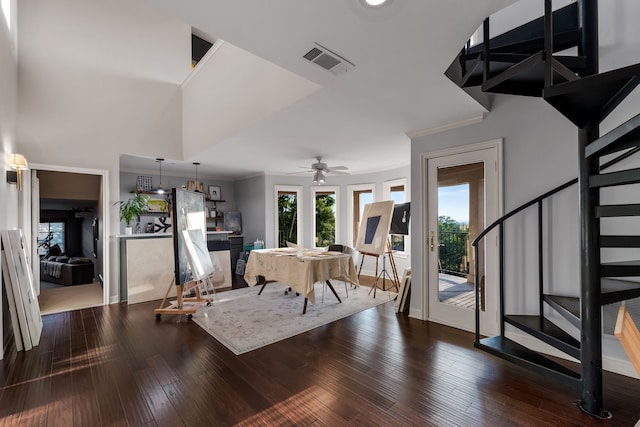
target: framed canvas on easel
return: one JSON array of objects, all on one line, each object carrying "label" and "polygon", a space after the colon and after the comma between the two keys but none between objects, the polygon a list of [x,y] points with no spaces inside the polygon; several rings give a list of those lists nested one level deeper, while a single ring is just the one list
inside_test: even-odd
[{"label": "framed canvas on easel", "polygon": [[[383,289],[387,290],[385,283],[386,277],[385,255],[389,254],[389,258],[394,278],[389,277],[394,286],[389,287],[399,289],[399,282],[391,248],[388,238],[394,209],[394,202],[390,200],[386,201],[376,202],[365,205],[356,242],[356,248],[362,255],[358,272],[358,277],[360,276],[363,266],[365,256],[371,256],[376,258],[376,279],[373,285],[374,296],[375,298],[378,279],[382,277],[383,281]],[[379,276],[378,271],[379,258],[383,256],[383,269]]]},{"label": "framed canvas on easel", "polygon": [[[206,213],[203,193],[174,188],[172,188],[172,215],[174,223],[172,228],[174,256],[174,277],[165,294],[159,308],[154,310],[157,319],[163,314],[186,314],[190,319],[200,305],[204,303],[197,285],[197,273],[194,275],[187,251],[184,232],[189,236],[191,232],[200,234],[198,241],[203,240],[206,251]],[[167,300],[174,287],[176,292],[176,300],[165,306]],[[184,297],[183,292],[195,287],[195,297]]]}]

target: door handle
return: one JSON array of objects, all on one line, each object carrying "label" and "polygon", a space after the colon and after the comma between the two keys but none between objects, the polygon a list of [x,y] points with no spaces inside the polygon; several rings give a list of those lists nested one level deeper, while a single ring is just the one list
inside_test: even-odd
[{"label": "door handle", "polygon": [[430,236],[430,250],[433,252],[435,248],[435,236],[433,231],[431,231]]}]

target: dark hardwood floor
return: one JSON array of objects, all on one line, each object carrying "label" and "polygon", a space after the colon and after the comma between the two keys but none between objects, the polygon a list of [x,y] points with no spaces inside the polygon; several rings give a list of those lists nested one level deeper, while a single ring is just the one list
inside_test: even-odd
[{"label": "dark hardwood floor", "polygon": [[581,413],[573,404],[580,392],[473,348],[470,333],[394,314],[391,302],[275,344],[236,357],[193,322],[182,316],[165,316],[158,322],[152,314],[157,302],[132,305],[119,304],[45,316],[41,344],[30,352],[10,352],[0,364],[0,425],[5,426],[214,426],[239,425],[331,426],[350,425],[377,426],[541,426],[633,426],[640,417],[640,381],[612,374],[605,374],[605,403],[614,416],[613,420],[599,421]]}]

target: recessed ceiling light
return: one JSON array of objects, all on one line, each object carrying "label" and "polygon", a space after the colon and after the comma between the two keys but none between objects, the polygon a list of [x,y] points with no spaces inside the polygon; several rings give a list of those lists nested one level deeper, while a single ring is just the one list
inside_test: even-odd
[{"label": "recessed ceiling light", "polygon": [[377,7],[382,5],[388,1],[386,0],[364,0],[364,3],[368,6],[373,7]]}]

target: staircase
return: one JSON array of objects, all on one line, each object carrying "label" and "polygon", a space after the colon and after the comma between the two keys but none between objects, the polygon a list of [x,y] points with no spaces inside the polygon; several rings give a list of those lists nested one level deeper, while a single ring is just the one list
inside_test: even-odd
[{"label": "staircase", "polygon": [[[575,180],[565,183],[508,213],[485,229],[472,243],[478,259],[478,245],[490,231],[497,229],[500,242],[504,242],[504,223],[528,208],[538,208],[538,244],[539,298],[537,315],[505,313],[504,245],[500,245],[500,307],[501,335],[485,338],[480,337],[479,315],[476,316],[476,347],[544,374],[579,387],[581,391],[580,409],[598,418],[609,418],[611,414],[603,408],[602,383],[602,306],[640,297],[640,283],[629,279],[640,274],[640,261],[601,263],[601,250],[605,248],[640,248],[640,235],[601,235],[600,218],[640,216],[640,205],[631,200],[625,204],[600,204],[600,195],[612,188],[640,183],[640,168],[620,170],[620,162],[640,152],[640,114],[601,136],[598,125],[640,84],[640,63],[604,73],[598,73],[598,21],[597,0],[582,0],[552,12],[552,0],[544,0],[544,16],[491,39],[488,18],[483,23],[484,41],[476,46],[466,45],[444,74],[475,98],[480,96],[470,88],[480,88],[481,92],[540,97],[578,127],[579,177]],[[543,240],[543,203],[565,189],[578,185],[581,250],[580,289],[576,289],[574,296],[554,295],[547,292],[542,277],[545,246]],[[504,336],[507,324],[558,349],[580,361],[580,371],[576,372]],[[545,317],[545,310],[558,313],[580,332],[580,341]],[[480,283],[476,283],[476,308],[478,312]],[[575,55],[556,54],[567,50],[576,51]],[[604,163],[603,156],[613,159]],[[618,165],[615,171],[611,171],[612,165]],[[476,270],[476,282],[481,277]],[[518,290],[510,285],[509,291]]]}]

